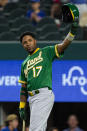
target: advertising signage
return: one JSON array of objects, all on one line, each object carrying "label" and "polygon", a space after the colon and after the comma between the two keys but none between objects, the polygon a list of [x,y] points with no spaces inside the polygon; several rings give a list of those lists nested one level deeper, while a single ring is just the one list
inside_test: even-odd
[{"label": "advertising signage", "polygon": [[[52,88],[55,95],[55,102],[87,102],[87,61],[78,61],[71,60],[73,61],[68,61],[64,60],[64,61],[59,60],[55,60],[53,63],[52,70]],[[0,61],[0,102],[16,102],[20,100],[20,89],[21,85],[18,81],[20,75],[21,69],[21,65],[22,61],[21,60],[19,61]]]}]

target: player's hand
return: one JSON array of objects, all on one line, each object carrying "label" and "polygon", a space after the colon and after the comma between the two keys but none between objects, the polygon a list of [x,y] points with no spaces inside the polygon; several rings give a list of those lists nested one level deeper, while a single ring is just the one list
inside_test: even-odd
[{"label": "player's hand", "polygon": [[74,36],[76,34],[79,24],[79,17],[77,17],[73,22],[71,26],[71,32]]},{"label": "player's hand", "polygon": [[25,108],[19,108],[19,111],[20,117],[22,120],[26,120],[26,115]]}]

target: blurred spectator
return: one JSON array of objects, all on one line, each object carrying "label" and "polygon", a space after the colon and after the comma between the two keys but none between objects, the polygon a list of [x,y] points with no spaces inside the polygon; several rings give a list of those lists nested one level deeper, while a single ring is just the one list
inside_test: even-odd
[{"label": "blurred spectator", "polygon": [[5,128],[5,125],[0,125],[0,131],[1,131],[1,129]]},{"label": "blurred spectator", "polygon": [[79,123],[77,118],[76,115],[70,115],[68,119],[68,123],[67,121],[69,128],[64,130],[62,131],[84,131],[78,127],[78,125]]},{"label": "blurred spectator", "polygon": [[54,19],[57,26],[60,26],[61,22],[60,20],[61,18],[61,5],[59,0],[53,0],[53,4],[51,8],[51,15],[50,16]]},{"label": "blurred spectator", "polygon": [[70,0],[70,2],[71,2],[77,6],[79,10],[80,14],[80,24],[79,22],[80,26],[84,27],[82,26],[87,26],[87,1],[85,0]]},{"label": "blurred spectator", "polygon": [[61,3],[64,4],[68,3],[70,1],[68,0],[61,0]]},{"label": "blurred spectator", "polygon": [[52,128],[48,129],[48,131],[59,131],[57,127],[50,127]]},{"label": "blurred spectator", "polygon": [[31,0],[31,3],[32,9],[27,12],[27,17],[31,19],[34,26],[35,25],[42,19],[40,18],[42,18],[46,16],[45,14],[46,13],[41,10],[40,9],[40,0]]},{"label": "blurred spectator", "polygon": [[8,0],[8,2],[18,2],[20,0]]},{"label": "blurred spectator", "polygon": [[8,114],[6,121],[5,120],[6,125],[7,126],[0,131],[17,131],[18,123],[18,119],[17,115],[13,114],[9,115]]},{"label": "blurred spectator", "polygon": [[0,11],[3,11],[4,7],[8,2],[8,0],[0,0]]},{"label": "blurred spectator", "polygon": [[29,131],[29,127],[27,127],[26,126],[25,131]]}]

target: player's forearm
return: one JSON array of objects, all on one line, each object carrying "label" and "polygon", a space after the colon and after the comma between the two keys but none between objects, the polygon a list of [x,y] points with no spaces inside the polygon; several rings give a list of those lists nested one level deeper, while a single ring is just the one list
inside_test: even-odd
[{"label": "player's forearm", "polygon": [[60,54],[66,50],[64,49],[67,49],[69,45],[70,45],[74,38],[74,35],[70,33],[68,33],[68,34],[64,40],[61,44],[58,44],[58,53]]},{"label": "player's forearm", "polygon": [[20,102],[26,102],[27,100],[26,96],[22,95],[20,95]]},{"label": "player's forearm", "polygon": [[27,97],[27,94],[26,85],[22,85],[20,93],[20,106],[18,107],[23,108],[26,106]]},{"label": "player's forearm", "polygon": [[26,97],[22,95],[21,97],[20,95],[20,103],[19,108],[25,108],[26,104]]}]

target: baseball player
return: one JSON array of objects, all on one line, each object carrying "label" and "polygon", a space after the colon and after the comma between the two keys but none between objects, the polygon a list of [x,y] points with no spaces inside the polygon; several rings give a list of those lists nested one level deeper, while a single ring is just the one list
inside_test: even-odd
[{"label": "baseball player", "polygon": [[[58,44],[57,44],[54,46],[48,46],[44,48],[37,48],[37,43],[35,34],[31,32],[27,32],[23,33],[20,39],[21,42],[23,47],[29,54],[22,64],[21,69],[21,73],[19,81],[22,84],[20,94],[20,102],[19,111],[21,119],[25,120],[26,118],[26,114],[25,110],[26,102],[29,95],[30,116],[30,124],[29,131],[46,131],[47,123],[48,118],[52,109],[54,102],[54,95],[52,91],[52,63],[55,58],[57,58],[59,59],[64,51],[70,44],[73,40],[75,36],[76,31],[78,26],[78,23],[79,15],[77,15],[78,10],[74,7],[73,6],[74,11],[73,13],[72,6],[67,6],[71,9],[70,10],[72,16],[73,22],[71,26],[71,30],[70,31],[62,43]],[[68,18],[68,13],[67,16]]]}]

